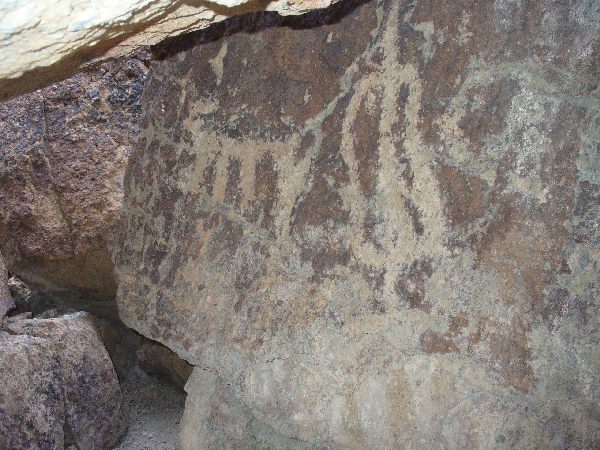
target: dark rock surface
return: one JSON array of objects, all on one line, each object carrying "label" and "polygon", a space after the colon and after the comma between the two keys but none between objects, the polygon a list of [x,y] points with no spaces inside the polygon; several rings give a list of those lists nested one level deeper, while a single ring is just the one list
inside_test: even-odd
[{"label": "dark rock surface", "polygon": [[174,352],[165,346],[158,343],[147,340],[136,350],[136,355],[137,365],[148,374],[157,376],[168,381],[175,386],[183,390],[193,368],[190,364],[183,360]]},{"label": "dark rock surface", "polygon": [[116,288],[111,261],[106,248],[106,237],[121,208],[123,189],[122,183],[126,162],[134,140],[138,137],[140,109],[139,100],[145,80],[147,53],[141,52],[135,57],[107,62],[96,70],[79,74],[72,78],[49,87],[0,104],[0,249],[3,253],[9,270],[36,290],[52,295],[77,309],[88,309],[99,315],[116,314],[114,299]]},{"label": "dark rock surface", "polygon": [[0,377],[3,381],[0,392],[0,449],[61,449],[73,445],[80,449],[101,450],[111,448],[119,442],[127,428],[123,413],[123,396],[111,361],[99,338],[90,315],[84,312],[50,319],[15,320],[6,323],[0,333]]},{"label": "dark rock surface", "polygon": [[345,2],[326,12],[293,19],[263,13],[235,19],[159,49],[144,93],[143,138],[132,154],[125,182],[125,213],[112,249],[118,277],[120,314],[125,323],[148,337],[163,342],[197,367],[185,388],[190,392],[182,437],[184,448],[267,445],[277,448],[587,448],[600,447],[600,313],[600,203],[599,8],[597,2],[526,1],[464,2],[434,0],[377,2]]}]

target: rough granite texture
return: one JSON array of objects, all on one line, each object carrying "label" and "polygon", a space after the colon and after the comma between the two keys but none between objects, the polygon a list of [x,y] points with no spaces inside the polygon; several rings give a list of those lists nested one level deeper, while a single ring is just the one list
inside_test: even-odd
[{"label": "rough granite texture", "polygon": [[214,1],[194,0],[113,0],[101,2],[90,0],[55,0],[51,1],[29,0],[0,0],[0,60],[4,61],[0,68],[0,100],[23,94],[69,77],[83,68],[110,57],[128,56],[139,47],[156,44],[165,38],[201,29],[232,16],[259,10],[276,11],[283,15],[291,15],[329,6],[338,0],[218,0]]},{"label": "rough granite texture", "polygon": [[5,265],[4,260],[0,252],[0,325],[6,313],[15,307],[15,303],[10,291],[9,284],[9,275]]},{"label": "rough granite texture", "polygon": [[119,309],[124,322],[148,337],[162,342],[196,366],[187,384],[188,398],[181,436],[182,448],[274,448],[551,449],[600,448],[600,144],[599,53],[600,5],[594,1],[507,1],[483,2],[378,0],[369,2],[345,2],[327,11],[292,19],[264,13],[231,20],[157,49],[143,98],[143,138],[132,154],[125,179],[125,214],[111,247],[117,270]]},{"label": "rough granite texture", "polygon": [[60,379],[58,358],[50,341],[25,335],[12,335],[0,330],[0,372],[3,381],[0,390],[0,447],[8,449],[25,449],[29,448],[64,449],[64,436],[63,425],[65,421],[64,402]]},{"label": "rough granite texture", "polygon": [[116,373],[95,329],[91,316],[84,313],[80,313],[57,318],[23,320],[8,322],[0,332],[0,377],[3,381],[0,390],[0,449],[62,449],[71,445],[88,450],[105,450],[116,445],[127,429],[123,413],[123,399]]},{"label": "rough granite texture", "polygon": [[70,79],[39,91],[0,104],[0,249],[3,253],[9,270],[37,290],[67,299],[70,306],[88,310],[89,303],[99,302],[92,312],[102,315],[102,309],[111,308],[116,316],[114,297],[116,290],[112,264],[106,246],[106,237],[121,208],[125,166],[134,141],[139,135],[140,99],[147,70],[148,52],[140,52],[134,58],[109,61],[96,70],[80,74]]}]

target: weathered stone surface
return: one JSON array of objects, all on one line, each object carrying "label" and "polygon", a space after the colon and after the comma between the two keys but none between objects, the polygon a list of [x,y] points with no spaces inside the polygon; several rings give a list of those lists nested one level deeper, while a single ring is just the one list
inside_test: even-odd
[{"label": "weathered stone surface", "polygon": [[0,390],[0,448],[12,449],[40,448],[55,449],[64,448],[64,402],[59,374],[59,362],[52,343],[44,339],[23,335],[12,335],[0,330],[0,372],[3,381]]},{"label": "weathered stone surface", "polygon": [[87,303],[95,300],[100,303],[92,311],[101,315],[104,308],[114,308],[115,285],[113,266],[106,248],[106,237],[115,218],[120,212],[123,193],[123,178],[127,157],[139,132],[140,98],[147,70],[147,53],[140,53],[136,58],[112,61],[103,65],[98,70],[78,75],[71,79],[0,105],[0,246],[10,270],[36,290],[52,294],[59,298],[69,297],[69,303],[79,309],[87,309]]},{"label": "weathered stone surface", "polygon": [[125,183],[125,215],[113,248],[118,277],[120,314],[126,324],[173,349],[197,367],[186,387],[189,403],[182,433],[183,448],[252,447],[255,438],[261,445],[330,448],[594,448],[600,446],[600,313],[599,309],[600,115],[598,54],[600,15],[596,2],[480,2],[381,0],[340,4],[339,9],[294,19],[265,14],[247,16],[162,47],[145,88],[144,138],[131,157]]},{"label": "weathered stone surface", "polygon": [[232,16],[259,10],[276,11],[283,15],[301,14],[307,11],[328,6],[337,0],[221,0],[212,2],[171,0],[122,0],[110,3],[87,0],[58,0],[51,2],[1,0],[0,5],[0,59],[5,62],[0,68],[0,100],[32,91],[68,77],[85,67],[105,58],[127,56],[137,48],[158,43],[165,38],[201,29]]},{"label": "weathered stone surface", "polygon": [[177,387],[183,389],[192,371],[192,366],[188,363],[180,358],[177,354],[165,346],[155,342],[145,341],[136,351],[136,358],[138,366],[148,374],[158,376],[167,380]]},{"label": "weathered stone surface", "polygon": [[0,252],[0,324],[6,314],[6,313],[15,307],[15,303],[12,297],[9,287],[9,275],[5,265],[4,260]]},{"label": "weathered stone surface", "polygon": [[103,450],[115,446],[127,428],[123,415],[122,395],[115,371],[108,355],[101,343],[90,316],[84,312],[53,319],[16,321],[8,323],[0,333],[0,374],[3,381],[0,391],[0,447],[10,449],[61,449],[73,444],[78,448]]}]

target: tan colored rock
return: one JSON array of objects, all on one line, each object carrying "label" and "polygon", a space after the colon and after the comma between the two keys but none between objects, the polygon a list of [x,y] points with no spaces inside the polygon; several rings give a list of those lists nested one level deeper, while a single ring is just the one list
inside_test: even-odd
[{"label": "tan colored rock", "polygon": [[80,74],[70,79],[39,91],[0,104],[0,205],[0,246],[10,270],[34,289],[63,298],[68,297],[70,305],[79,309],[90,309],[101,316],[107,308],[116,316],[114,301],[116,287],[113,276],[113,266],[106,248],[106,237],[121,208],[123,189],[122,183],[126,162],[134,140],[138,138],[139,102],[147,69],[148,55],[142,51],[134,58],[110,61],[93,71]]},{"label": "tan colored rock", "polygon": [[183,448],[440,448],[594,448],[600,446],[600,361],[598,353],[600,322],[600,167],[598,161],[600,111],[598,58],[600,12],[593,2],[483,2],[467,4],[450,0],[348,2],[298,19],[262,14],[241,18],[157,50],[162,60],[153,66],[146,87],[143,138],[130,157],[122,223],[112,249],[117,270],[119,311],[124,322],[149,338],[160,341],[196,366],[187,386],[189,404],[182,430]]},{"label": "tan colored rock", "polygon": [[0,323],[1,323],[6,313],[15,307],[15,303],[12,297],[9,287],[9,281],[8,272],[4,263],[4,260],[0,252]]},{"label": "tan colored rock", "polygon": [[104,2],[65,0],[42,2],[34,0],[18,1],[3,0],[0,4],[0,59],[5,62],[0,69],[0,100],[25,93],[72,75],[83,67],[108,57],[127,56],[138,47],[156,44],[164,39],[204,28],[233,16],[259,10],[276,11],[282,15],[301,14],[311,10],[328,6],[337,0],[279,0],[267,2],[260,0],[222,0],[211,2],[196,0],[191,2],[176,0],[121,0],[108,3]]},{"label": "tan colored rock", "polygon": [[116,374],[109,357],[99,338],[90,315],[83,312],[52,319],[12,321],[5,326],[4,331],[0,331],[0,374],[3,382],[0,388],[0,447],[14,449],[36,448],[61,449],[73,444],[78,448],[105,450],[116,445],[127,428],[123,414],[122,395]]}]

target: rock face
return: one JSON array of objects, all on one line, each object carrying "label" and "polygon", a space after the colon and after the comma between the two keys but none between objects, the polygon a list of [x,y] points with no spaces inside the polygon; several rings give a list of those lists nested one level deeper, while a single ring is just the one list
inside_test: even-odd
[{"label": "rock face", "polygon": [[62,449],[74,444],[78,448],[105,450],[116,445],[126,429],[123,413],[122,396],[117,377],[107,353],[100,341],[90,316],[85,312],[53,319],[37,320],[25,320],[9,323],[0,333],[0,374],[3,381],[0,390],[0,447],[8,449]]},{"label": "rock face", "polygon": [[12,297],[9,287],[9,281],[8,272],[4,263],[4,260],[0,252],[0,324],[8,311],[15,307],[15,303]]},{"label": "rock face", "polygon": [[71,79],[0,105],[0,247],[5,257],[8,268],[35,289],[61,297],[70,296],[72,306],[88,299],[106,303],[114,309],[115,284],[112,264],[106,248],[106,237],[116,216],[120,213],[123,193],[123,178],[126,162],[134,140],[138,137],[139,101],[147,70],[148,53],[140,53],[133,59],[110,61],[95,71],[81,74]]},{"label": "rock face", "polygon": [[197,367],[185,388],[190,393],[181,440],[184,448],[250,447],[261,444],[277,448],[594,448],[600,446],[600,310],[600,188],[599,11],[597,2],[480,2],[379,0],[338,4],[337,8],[292,19],[265,13],[238,18],[159,49],[144,92],[143,138],[132,154],[125,182],[125,214],[112,248],[117,269],[119,310],[125,323],[150,338],[163,342]]},{"label": "rock face", "polygon": [[108,4],[87,0],[58,0],[49,3],[29,0],[15,2],[3,0],[0,4],[0,58],[5,62],[0,69],[0,100],[23,94],[69,77],[82,68],[103,59],[130,55],[133,49],[158,43],[165,38],[204,28],[211,24],[242,13],[261,10],[276,11],[283,15],[298,14],[311,10],[328,6],[337,0],[221,0],[208,2],[171,0],[122,0]]}]

